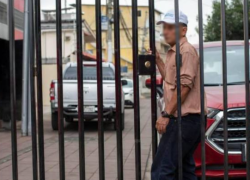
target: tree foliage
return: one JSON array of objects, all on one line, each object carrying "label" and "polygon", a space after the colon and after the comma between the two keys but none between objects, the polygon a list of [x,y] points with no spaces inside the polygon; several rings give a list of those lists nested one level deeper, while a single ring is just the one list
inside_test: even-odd
[{"label": "tree foliage", "polygon": [[[240,40],[244,39],[244,34],[243,13],[243,7],[242,0],[231,0],[233,1],[229,4],[227,1],[226,6],[226,34],[227,40]],[[204,27],[204,31],[205,41],[217,41],[221,40],[221,3],[217,1],[213,1],[213,10],[211,15],[207,16],[207,23]]]}]

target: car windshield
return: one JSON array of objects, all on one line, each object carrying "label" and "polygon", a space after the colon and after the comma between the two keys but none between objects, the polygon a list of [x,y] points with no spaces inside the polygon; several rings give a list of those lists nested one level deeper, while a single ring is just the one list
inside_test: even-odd
[{"label": "car windshield", "polygon": [[[221,85],[223,84],[222,75],[223,77],[222,68],[222,47],[214,47],[212,48],[205,48],[204,51],[204,83],[206,86]],[[245,79],[244,60],[244,46],[227,46],[227,71],[228,75],[227,76],[228,84],[230,85],[239,84],[243,84]]]},{"label": "car windshield", "polygon": [[[124,88],[132,88],[133,86],[133,85],[132,81],[127,81],[126,80],[127,84],[122,86]],[[125,80],[124,79],[124,81],[125,81]]]},{"label": "car windshield", "polygon": [[[86,80],[97,80],[97,71],[96,66],[83,66],[83,79]],[[66,71],[64,75],[64,80],[76,80],[77,78],[77,67],[69,67]],[[113,80],[115,79],[114,75],[114,71],[109,67],[103,67],[103,80]]]}]

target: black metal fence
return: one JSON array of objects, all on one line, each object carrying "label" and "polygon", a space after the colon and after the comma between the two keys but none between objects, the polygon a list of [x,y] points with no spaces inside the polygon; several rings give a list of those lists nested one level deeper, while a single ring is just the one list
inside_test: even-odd
[{"label": "black metal fence", "polygon": [[[31,14],[30,33],[29,43],[30,47],[30,56],[32,60],[30,64],[31,82],[32,133],[33,179],[38,179],[38,173],[41,180],[45,179],[43,115],[42,78],[41,36],[40,13],[40,0],[28,0]],[[139,83],[139,68],[138,41],[138,21],[137,17],[138,13],[138,7],[137,0],[133,0],[132,3],[133,65],[134,97],[134,131],[136,180],[142,179],[141,174],[140,114]],[[116,86],[116,115],[117,119],[116,123],[117,139],[117,176],[119,180],[123,180],[123,152],[121,112],[121,90],[120,53],[120,17],[119,0],[114,0],[114,13],[115,61],[116,70],[115,74]],[[105,179],[104,141],[103,110],[102,57],[101,10],[101,0],[96,0],[95,4],[96,10],[96,36],[97,60],[98,103],[98,113],[99,177],[101,180]],[[85,160],[84,151],[85,147],[84,138],[83,86],[82,67],[82,15],[81,0],[76,0],[77,28],[77,55],[78,95],[79,142],[79,171],[81,180],[85,180]],[[12,174],[14,180],[18,180],[17,138],[16,127],[16,110],[15,84],[16,78],[15,74],[14,17],[14,0],[9,0],[9,7],[8,11],[9,23],[10,68],[10,74],[11,80],[10,84],[11,104],[11,115],[12,155]],[[58,105],[59,141],[60,179],[65,180],[64,135],[63,104],[62,50],[61,6],[61,0],[56,0],[56,8],[57,48]],[[250,180],[250,145],[249,92],[249,55],[248,0],[244,0],[244,30],[245,62],[246,130],[247,179]],[[201,112],[202,122],[201,126],[202,174],[202,180],[206,179],[205,135],[204,88],[204,83],[203,20],[202,0],[198,0],[199,47],[201,78]],[[179,1],[175,0],[176,34],[176,50],[178,107],[178,123],[179,131],[178,135],[179,157],[179,179],[182,179],[182,156],[181,108],[181,101],[180,74],[181,62],[179,38]],[[221,7],[223,68],[223,107],[224,119],[227,119],[228,110],[227,103],[227,72],[226,25],[225,0],[221,0]],[[151,101],[152,107],[151,111],[152,123],[152,148],[153,158],[157,150],[157,132],[155,128],[157,117],[156,92],[156,78],[155,65],[151,74],[150,72],[152,85],[151,88]],[[150,48],[155,55],[155,29],[154,0],[149,0]],[[224,121],[224,179],[228,179],[229,168],[228,153],[228,130],[227,121]],[[35,97],[34,64],[36,58],[37,76],[37,97]],[[37,126],[38,128],[38,147],[37,144]],[[39,158],[39,167],[38,164],[38,156]]]}]

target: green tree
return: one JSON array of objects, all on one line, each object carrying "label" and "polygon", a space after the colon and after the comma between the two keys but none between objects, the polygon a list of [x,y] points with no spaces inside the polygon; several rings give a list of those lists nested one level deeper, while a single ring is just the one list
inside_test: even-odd
[{"label": "green tree", "polygon": [[[231,0],[233,1],[229,4],[230,3],[226,2],[226,34],[227,40],[240,40],[244,39],[244,35],[243,14],[243,7],[242,0]],[[204,27],[204,31],[205,41],[217,41],[221,40],[221,3],[217,1],[213,1],[213,10],[211,15],[207,17],[207,23]]]}]

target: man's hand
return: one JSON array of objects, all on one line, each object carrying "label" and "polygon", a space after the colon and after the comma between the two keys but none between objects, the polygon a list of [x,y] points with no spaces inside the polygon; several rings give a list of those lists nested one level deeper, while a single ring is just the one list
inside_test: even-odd
[{"label": "man's hand", "polygon": [[[162,61],[160,55],[158,51],[156,49],[156,61]],[[151,49],[148,49],[147,52],[148,55],[151,55],[152,53]]]},{"label": "man's hand", "polygon": [[162,134],[166,132],[166,128],[169,123],[169,118],[159,117],[156,123],[156,128],[160,135],[161,134]]}]

